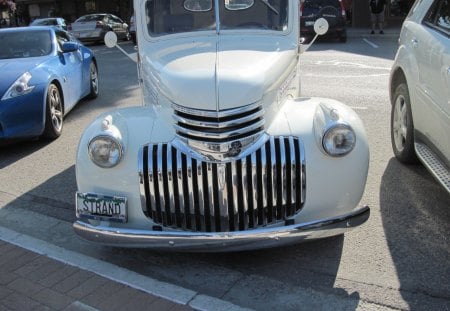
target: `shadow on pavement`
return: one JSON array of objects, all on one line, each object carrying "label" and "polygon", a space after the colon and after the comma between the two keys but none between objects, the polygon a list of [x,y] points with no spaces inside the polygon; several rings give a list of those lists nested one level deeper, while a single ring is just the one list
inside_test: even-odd
[{"label": "shadow on pavement", "polygon": [[383,225],[390,253],[396,268],[398,278],[400,282],[402,298],[409,304],[411,310],[450,310],[450,245],[449,241],[450,231],[450,197],[433,178],[423,166],[419,165],[405,166],[393,158],[389,162],[382,178],[380,193],[380,207]]}]

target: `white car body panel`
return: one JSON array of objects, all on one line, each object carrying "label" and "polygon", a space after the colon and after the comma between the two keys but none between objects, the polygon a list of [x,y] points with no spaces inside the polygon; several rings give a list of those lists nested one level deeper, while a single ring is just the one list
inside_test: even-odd
[{"label": "white car body panel", "polygon": [[[391,73],[391,97],[394,88],[395,78],[399,72],[403,72],[407,83],[411,101],[411,107],[414,124],[415,138],[416,143],[428,145],[431,149],[447,168],[447,176],[450,165],[450,140],[448,136],[450,131],[450,25],[447,33],[428,25],[425,19],[431,5],[437,1],[429,0],[422,0],[415,5],[403,24],[399,42],[399,46]],[[418,157],[423,161],[423,157]]]}]

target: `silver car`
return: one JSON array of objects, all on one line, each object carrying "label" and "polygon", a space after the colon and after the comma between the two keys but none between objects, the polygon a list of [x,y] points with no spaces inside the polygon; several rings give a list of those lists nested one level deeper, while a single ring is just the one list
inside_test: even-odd
[{"label": "silver car", "polygon": [[34,20],[30,23],[30,26],[54,26],[60,28],[64,30],[67,30],[67,23],[65,19],[64,18],[56,17],[51,17],[49,18],[38,18]]},{"label": "silver car", "polygon": [[403,163],[413,163],[420,160],[450,194],[450,44],[450,0],[417,0],[403,24],[399,40],[399,46],[391,72],[390,81],[390,97],[392,105],[391,122],[391,138],[394,155]]},{"label": "silver car", "polygon": [[128,40],[130,39],[128,24],[118,17],[114,15],[110,14],[91,14],[82,16],[70,25],[68,26],[68,30],[79,40],[85,42],[99,42],[104,40],[105,34],[109,31],[115,32],[118,38]]}]

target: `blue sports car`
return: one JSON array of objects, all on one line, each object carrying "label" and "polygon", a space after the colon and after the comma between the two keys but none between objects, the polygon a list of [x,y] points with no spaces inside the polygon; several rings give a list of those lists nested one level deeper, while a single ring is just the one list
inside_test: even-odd
[{"label": "blue sports car", "polygon": [[63,117],[84,97],[93,98],[97,97],[99,90],[98,85],[97,62],[92,51],[83,45],[69,33],[61,29],[51,27],[34,26],[16,28],[0,29],[0,142],[23,138],[40,137],[54,139],[60,136],[63,128]]}]

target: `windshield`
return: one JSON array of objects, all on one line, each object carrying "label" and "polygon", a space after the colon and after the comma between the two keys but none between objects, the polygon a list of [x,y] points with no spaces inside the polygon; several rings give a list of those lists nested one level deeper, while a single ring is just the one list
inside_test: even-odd
[{"label": "windshield", "polygon": [[[216,30],[216,0],[148,0],[146,3],[146,12],[148,31],[153,36],[193,31],[212,30]],[[287,29],[288,23],[288,0],[219,0],[220,29],[254,29],[283,31]]]},{"label": "windshield", "polygon": [[0,32],[0,42],[3,42],[0,46],[0,59],[24,58],[42,56],[50,54],[52,50],[51,38],[49,30],[37,30],[35,31],[16,31]]},{"label": "windshield", "polygon": [[86,15],[79,18],[74,22],[85,22],[102,21],[104,19],[105,15],[101,15],[94,14],[90,15]]}]

